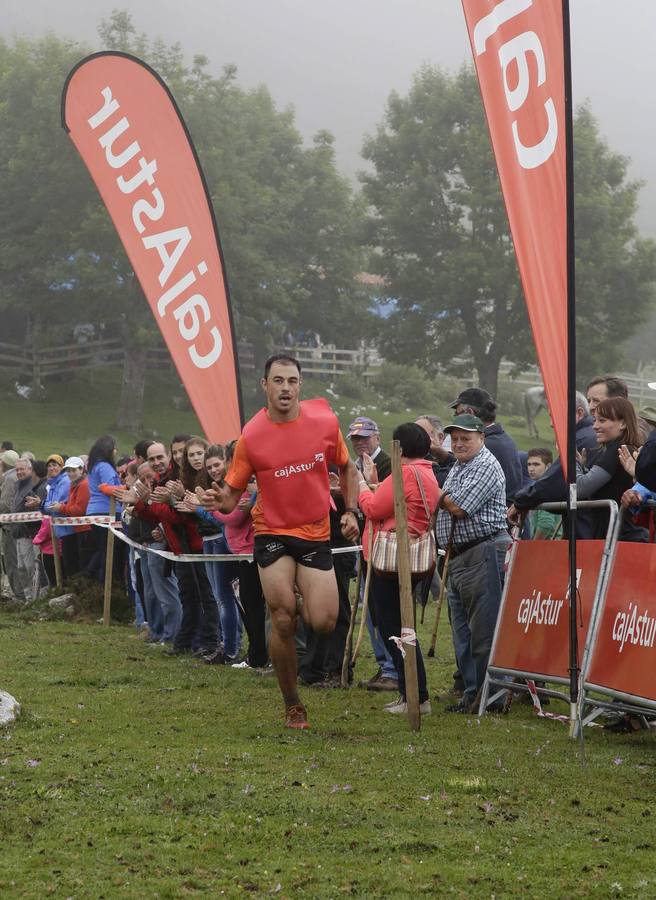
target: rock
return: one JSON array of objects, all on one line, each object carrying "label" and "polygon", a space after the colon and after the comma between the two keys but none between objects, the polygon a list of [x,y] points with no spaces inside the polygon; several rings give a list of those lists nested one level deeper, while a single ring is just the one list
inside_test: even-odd
[{"label": "rock", "polygon": [[14,697],[5,691],[0,690],[0,726],[13,722],[20,712],[20,705]]},{"label": "rock", "polygon": [[69,593],[50,599],[48,602],[49,607],[55,609],[63,609],[69,605],[73,597],[73,594]]},{"label": "rock", "polygon": [[72,617],[75,615],[75,607],[72,605],[70,605],[66,607],[65,612],[67,616]]}]

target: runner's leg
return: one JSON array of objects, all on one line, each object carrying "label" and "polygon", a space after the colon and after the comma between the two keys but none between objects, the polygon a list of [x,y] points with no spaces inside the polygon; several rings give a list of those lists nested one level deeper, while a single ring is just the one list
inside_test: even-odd
[{"label": "runner's leg", "polygon": [[258,567],[263,591],[270,612],[272,628],[269,646],[270,657],[274,666],[283,698],[287,707],[300,703],[297,687],[297,663],[294,637],[296,628],[296,600],[294,592],[294,586],[296,575],[296,562],[289,556],[283,556],[266,567]]},{"label": "runner's leg", "polygon": [[339,601],[337,585],[334,569],[324,570],[313,568],[299,564],[296,568],[295,579],[303,599],[302,613],[305,620],[315,632],[329,634],[334,630],[337,619],[339,607]]}]

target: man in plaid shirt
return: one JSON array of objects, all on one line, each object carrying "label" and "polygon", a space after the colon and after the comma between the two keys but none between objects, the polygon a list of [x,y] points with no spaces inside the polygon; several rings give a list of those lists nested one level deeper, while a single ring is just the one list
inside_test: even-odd
[{"label": "man in plaid shirt", "polygon": [[445,549],[451,540],[451,553],[447,582],[447,591],[456,659],[464,684],[464,695],[459,703],[446,709],[455,712],[469,713],[484,680],[501,597],[501,584],[494,540],[506,529],[505,477],[500,464],[484,444],[484,423],[471,413],[455,416],[452,424],[443,429],[451,434],[452,448],[456,461],[443,486],[436,526],[438,545]]}]

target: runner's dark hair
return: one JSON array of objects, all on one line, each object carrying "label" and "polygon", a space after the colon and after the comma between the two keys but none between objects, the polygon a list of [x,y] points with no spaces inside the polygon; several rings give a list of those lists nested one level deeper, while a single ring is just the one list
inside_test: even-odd
[{"label": "runner's dark hair", "polygon": [[272,365],[277,362],[293,365],[298,369],[299,377],[301,374],[301,366],[297,359],[290,355],[283,353],[271,355],[266,361],[264,368],[264,378],[267,379]]}]

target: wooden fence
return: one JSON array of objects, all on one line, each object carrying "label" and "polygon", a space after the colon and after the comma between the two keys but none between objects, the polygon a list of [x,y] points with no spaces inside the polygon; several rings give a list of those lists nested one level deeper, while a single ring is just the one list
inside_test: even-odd
[{"label": "wooden fence", "polygon": [[[125,352],[122,340],[115,338],[108,338],[79,343],[73,343],[50,347],[21,346],[0,342],[0,371],[9,373],[37,384],[45,377],[110,366],[123,366]],[[342,375],[356,373],[367,380],[378,372],[383,362],[377,351],[372,348],[350,350],[331,347],[292,347],[275,349],[288,352],[299,360],[304,373],[315,376],[333,379]],[[175,370],[167,347],[154,347],[147,350],[147,364],[149,368]],[[240,369],[244,372],[255,371],[255,355],[251,343],[238,343],[238,354]]]},{"label": "wooden fence", "polygon": [[[71,343],[59,346],[35,348],[0,342],[0,372],[23,378],[34,384],[50,376],[109,366],[123,366],[125,352],[122,341],[116,337],[80,343]],[[333,380],[348,374],[354,374],[368,381],[380,370],[384,361],[374,346],[352,350],[324,346],[316,348],[298,347],[277,348],[288,352],[299,360],[304,373],[321,378]],[[648,405],[656,405],[656,392],[648,387],[649,382],[656,382],[656,367],[642,367],[637,373],[618,373],[627,382],[631,398],[638,408]],[[541,371],[535,366],[528,367],[519,374],[513,374],[513,365],[505,361],[500,364],[500,376],[523,388],[542,384]],[[170,354],[165,346],[147,349],[147,368],[175,371]],[[254,372],[256,364],[252,344],[241,342],[237,345],[241,372]],[[464,383],[473,385],[477,382],[474,375],[462,379]]]}]

